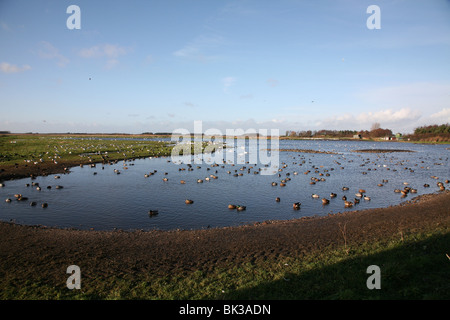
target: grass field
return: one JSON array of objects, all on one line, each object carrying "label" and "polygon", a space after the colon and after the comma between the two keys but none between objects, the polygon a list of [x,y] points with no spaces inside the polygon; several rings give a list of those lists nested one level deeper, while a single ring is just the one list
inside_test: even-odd
[{"label": "grass field", "polygon": [[[163,300],[283,300],[311,299],[340,300],[392,299],[400,300],[433,299],[450,299],[450,261],[446,254],[450,240],[450,233],[444,229],[438,229],[430,233],[412,234],[392,239],[352,246],[344,246],[319,252],[312,252],[305,256],[297,256],[294,252],[291,257],[283,257],[275,261],[271,260],[251,262],[207,272],[197,271],[157,277],[148,269],[148,273],[116,275],[103,278],[82,278],[82,288],[78,290],[69,290],[62,284],[58,287],[50,286],[47,281],[30,271],[29,279],[0,279],[0,299],[97,299],[116,299],[123,300],[140,299]],[[366,281],[372,275],[366,271],[369,265],[376,265],[380,267],[380,289],[368,289]]]}]

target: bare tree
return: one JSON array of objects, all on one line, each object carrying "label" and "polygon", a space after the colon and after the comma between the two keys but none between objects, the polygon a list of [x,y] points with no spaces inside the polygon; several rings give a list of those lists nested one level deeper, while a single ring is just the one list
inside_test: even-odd
[{"label": "bare tree", "polygon": [[380,124],[381,123],[375,122],[377,123],[373,123],[371,127],[371,131],[379,129],[381,127]]}]

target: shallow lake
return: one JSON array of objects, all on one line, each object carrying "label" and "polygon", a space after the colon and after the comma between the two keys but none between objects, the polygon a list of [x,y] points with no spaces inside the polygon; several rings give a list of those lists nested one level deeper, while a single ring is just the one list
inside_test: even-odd
[{"label": "shallow lake", "polygon": [[[68,228],[106,230],[195,229],[241,225],[269,220],[285,220],[317,215],[319,216],[352,210],[382,207],[398,204],[421,194],[439,192],[438,183],[450,179],[449,154],[448,145],[427,145],[392,142],[336,141],[314,140],[279,140],[279,149],[305,149],[330,152],[326,153],[304,153],[292,151],[280,151],[278,159],[268,164],[255,162],[250,156],[262,151],[247,140],[244,146],[236,145],[212,155],[204,155],[193,158],[198,162],[203,159],[203,163],[192,163],[188,166],[186,157],[172,158],[150,158],[120,161],[115,164],[75,167],[70,169],[70,173],[7,181],[0,191],[0,220],[23,224]],[[370,201],[362,199],[352,208],[345,208],[342,198],[344,194],[352,202],[360,188],[365,190]],[[353,152],[362,149],[401,149],[415,152],[367,153]],[[409,194],[404,198],[393,190],[406,187],[417,188],[417,194]],[[230,210],[228,204],[247,206],[245,211]],[[20,194],[27,197],[28,201],[16,201],[14,194]],[[293,210],[293,202],[301,202],[300,210]],[[158,210],[158,215],[149,216],[149,210]],[[328,198],[330,203],[323,206],[321,198]],[[186,204],[185,199],[193,199],[193,204]],[[211,158],[216,159],[217,165],[211,165]],[[32,183],[39,183],[40,192]],[[284,187],[279,184],[288,177]],[[330,193],[336,193],[336,198],[330,198]],[[47,208],[40,207],[43,202],[48,204]],[[313,178],[320,180],[311,185]],[[317,194],[320,198],[313,198],[311,194]],[[36,202],[36,206],[30,206],[31,201]],[[56,185],[64,186],[57,190]],[[344,186],[350,189],[343,191]]]}]

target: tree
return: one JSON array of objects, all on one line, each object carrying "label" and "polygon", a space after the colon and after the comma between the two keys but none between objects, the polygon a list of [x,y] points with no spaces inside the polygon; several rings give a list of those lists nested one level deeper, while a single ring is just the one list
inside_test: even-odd
[{"label": "tree", "polygon": [[380,123],[376,122],[374,123],[373,123],[371,127],[371,131],[373,131],[381,128]]}]

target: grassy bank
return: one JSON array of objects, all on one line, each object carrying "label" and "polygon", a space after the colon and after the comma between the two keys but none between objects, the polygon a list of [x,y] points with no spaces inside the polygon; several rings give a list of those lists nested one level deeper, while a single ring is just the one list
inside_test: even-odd
[{"label": "grassy bank", "polygon": [[[5,180],[63,172],[65,168],[81,165],[87,165],[97,163],[107,163],[115,161],[149,157],[156,157],[171,156],[174,144],[170,141],[146,140],[142,137],[105,135],[39,135],[29,134],[13,135],[0,135],[0,180]],[[190,154],[202,152],[210,153],[215,151],[218,146],[210,145],[205,141],[199,145],[192,144],[190,148]]]},{"label": "grassy bank", "polygon": [[[369,243],[353,244],[349,241],[343,241],[341,246],[302,255],[292,252],[292,256],[268,260],[261,259],[207,272],[197,271],[155,277],[151,270],[134,274],[123,274],[101,277],[82,277],[82,290],[68,290],[65,285],[65,279],[61,279],[61,286],[51,286],[46,279],[41,279],[38,274],[34,274],[31,266],[27,279],[1,278],[0,283],[1,299],[148,299],[156,300],[201,299],[221,300],[250,299],[261,300],[328,299],[450,299],[450,276],[448,272],[450,265],[449,254],[450,233],[446,226],[426,233],[400,234],[394,238]],[[378,265],[381,271],[381,289],[368,290],[366,283],[369,276],[366,269],[371,265]]]},{"label": "grassy bank", "polygon": [[0,137],[0,165],[7,165],[27,163],[33,165],[42,163],[63,161],[70,162],[100,162],[104,160],[113,160],[147,156],[163,156],[170,155],[171,149],[167,143],[156,141],[134,140],[119,140],[118,137],[110,137],[106,140],[99,137],[80,137],[49,135],[5,135]]}]

